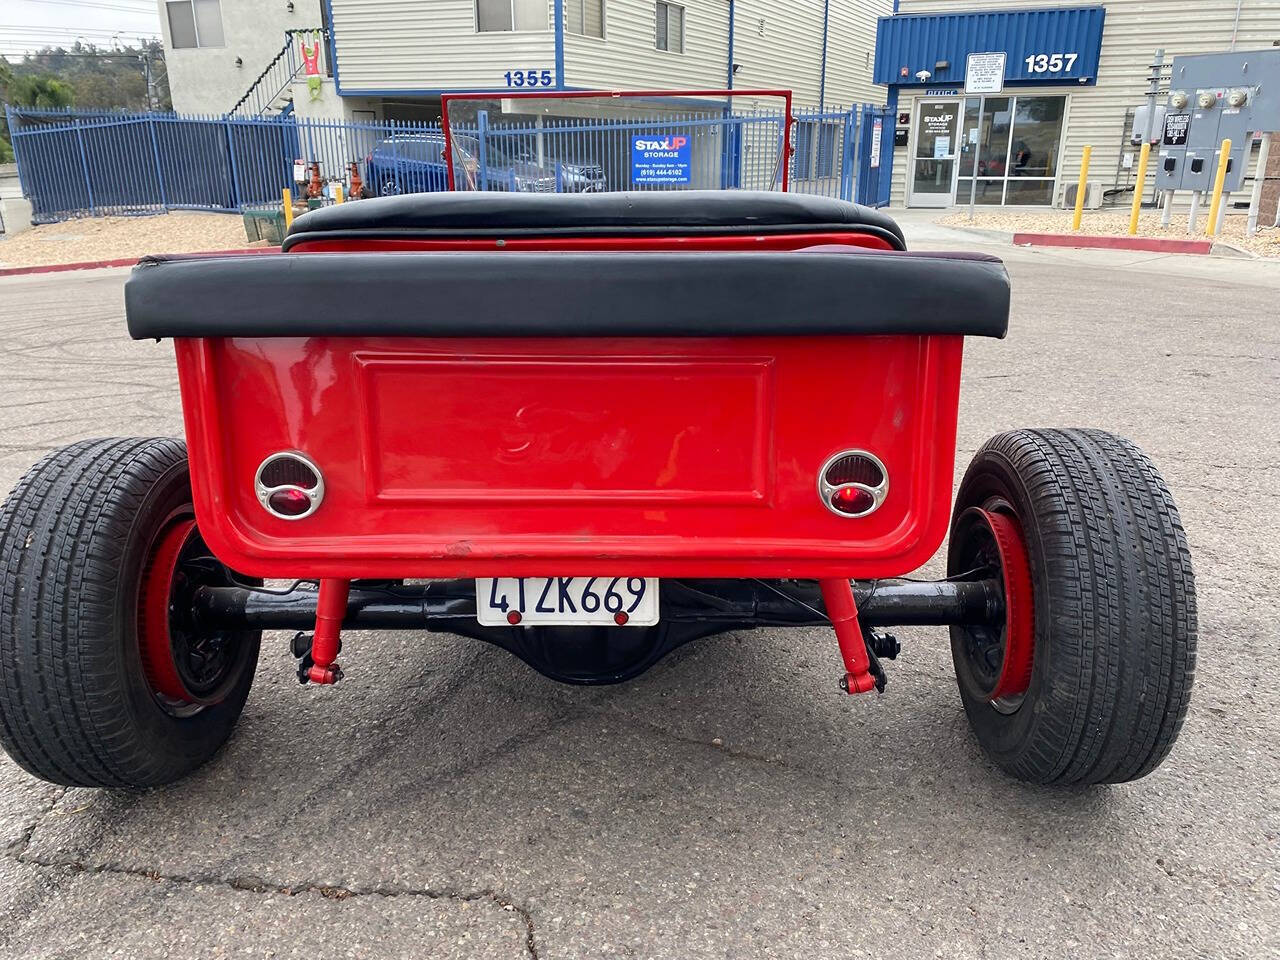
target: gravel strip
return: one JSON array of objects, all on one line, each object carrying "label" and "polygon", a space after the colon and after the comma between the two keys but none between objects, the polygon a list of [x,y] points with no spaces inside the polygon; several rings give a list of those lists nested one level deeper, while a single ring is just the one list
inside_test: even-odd
[{"label": "gravel strip", "polygon": [[[938,223],[951,226],[970,227],[1008,232],[1070,233],[1072,211],[1019,212],[990,212],[978,211],[971,222],[966,212],[954,213],[940,219]],[[1280,229],[1262,229],[1251,238],[1245,238],[1246,217],[1238,215],[1225,217],[1221,235],[1218,239],[1261,256],[1280,257]],[[1170,228],[1160,226],[1161,215],[1157,212],[1140,215],[1138,236],[1175,239],[1203,238],[1207,223],[1207,212],[1199,218],[1196,234],[1188,234],[1186,229],[1187,211],[1175,210]],[[1115,236],[1128,234],[1129,215],[1127,211],[1085,212],[1080,233],[1087,235]]]},{"label": "gravel strip", "polygon": [[0,267],[20,267],[130,258],[161,253],[184,253],[243,248],[260,244],[248,243],[240,214],[175,212],[148,216],[85,218],[38,226],[12,236],[0,236]]}]

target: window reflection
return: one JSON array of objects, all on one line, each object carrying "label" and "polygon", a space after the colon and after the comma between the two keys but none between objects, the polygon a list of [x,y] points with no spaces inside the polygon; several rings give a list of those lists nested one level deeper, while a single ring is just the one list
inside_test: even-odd
[{"label": "window reflection", "polygon": [[989,205],[1010,204],[1049,205],[1053,198],[1066,98],[1062,96],[1018,96],[1014,97],[987,97],[982,105],[982,123],[979,129],[979,97],[965,100],[956,202],[969,202],[975,164],[977,168],[977,188],[973,196],[976,203]]}]

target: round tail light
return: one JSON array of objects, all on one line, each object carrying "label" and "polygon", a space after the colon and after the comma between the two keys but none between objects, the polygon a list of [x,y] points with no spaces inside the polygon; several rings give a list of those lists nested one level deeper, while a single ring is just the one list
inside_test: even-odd
[{"label": "round tail light", "polygon": [[299,453],[286,451],[269,455],[257,469],[255,477],[255,492],[260,503],[267,512],[280,519],[297,520],[312,515],[318,508],[324,496],[323,478],[318,467],[308,458]]},{"label": "round tail light", "polygon": [[825,507],[838,516],[855,518],[870,515],[883,503],[888,491],[888,475],[883,463],[871,453],[860,450],[846,450],[830,457],[818,475],[818,494]]}]

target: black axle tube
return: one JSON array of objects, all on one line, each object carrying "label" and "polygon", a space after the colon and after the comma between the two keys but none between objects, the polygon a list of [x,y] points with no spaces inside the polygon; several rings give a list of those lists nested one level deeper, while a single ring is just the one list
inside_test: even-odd
[{"label": "black axle tube", "polygon": [[[768,626],[802,626],[828,623],[819,590],[815,582],[794,580],[662,580],[660,604],[662,620],[702,624],[726,630]],[[954,581],[887,580],[852,582],[860,621],[869,628],[905,625],[999,624],[1004,618],[1003,587],[998,579]],[[477,623],[474,580],[406,582],[393,581],[352,581],[344,629],[429,629],[453,633],[455,627]],[[210,629],[305,630],[314,629],[318,594],[315,581],[301,581],[284,591],[244,586],[209,586],[198,588],[193,599],[195,622]]]}]

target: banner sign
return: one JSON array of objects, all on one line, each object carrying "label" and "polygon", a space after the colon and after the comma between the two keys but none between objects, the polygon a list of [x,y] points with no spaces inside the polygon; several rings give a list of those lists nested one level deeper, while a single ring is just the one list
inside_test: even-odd
[{"label": "banner sign", "polygon": [[691,182],[691,142],[687,135],[644,134],[632,137],[631,161],[632,165],[632,182],[638,184],[682,184]]}]

